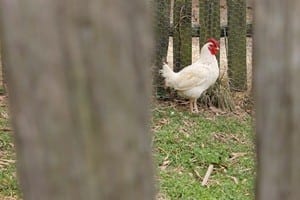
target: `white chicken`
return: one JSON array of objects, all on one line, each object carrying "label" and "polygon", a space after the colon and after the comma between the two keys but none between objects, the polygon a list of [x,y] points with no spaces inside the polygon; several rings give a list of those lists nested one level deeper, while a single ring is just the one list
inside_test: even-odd
[{"label": "white chicken", "polygon": [[164,64],[162,70],[160,71],[162,75],[165,79],[165,83],[167,87],[171,87],[178,91],[179,95],[189,99],[190,103],[190,108],[192,113],[197,113],[199,112],[197,104],[197,100],[205,90],[206,90],[215,83],[219,75],[219,71],[218,62],[215,55],[219,52],[219,42],[211,37],[205,45],[201,48],[200,57],[196,62],[184,68],[179,72],[175,72],[166,64]]}]

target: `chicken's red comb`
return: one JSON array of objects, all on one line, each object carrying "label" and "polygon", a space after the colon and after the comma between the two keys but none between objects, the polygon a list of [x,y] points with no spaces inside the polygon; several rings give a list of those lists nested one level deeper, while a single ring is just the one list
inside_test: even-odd
[{"label": "chicken's red comb", "polygon": [[218,47],[219,47],[219,43],[216,39],[212,38],[210,38],[209,37],[208,42],[210,42],[217,46]]}]

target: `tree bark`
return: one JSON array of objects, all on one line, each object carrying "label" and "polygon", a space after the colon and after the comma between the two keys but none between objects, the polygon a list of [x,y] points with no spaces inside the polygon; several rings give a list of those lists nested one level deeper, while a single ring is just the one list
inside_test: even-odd
[{"label": "tree bark", "polygon": [[300,193],[300,161],[299,157],[300,151],[300,136],[299,132],[300,128],[300,95],[299,91],[300,79],[300,61],[299,57],[300,31],[299,17],[300,9],[300,2],[295,0],[290,0],[286,1],[276,0],[270,1],[266,0],[256,1],[255,17],[254,58],[254,66],[256,110],[256,123],[258,159],[258,172],[256,192],[256,200],[295,200],[299,199]]},{"label": "tree bark", "polygon": [[150,137],[148,133],[150,81],[149,75],[152,40],[146,1],[133,0],[129,3],[123,0],[15,0],[2,0],[0,5],[2,36],[9,91],[10,107],[12,112],[18,161],[18,173],[25,199],[35,200],[120,199],[126,200],[139,199],[153,199],[154,191],[151,157]]}]

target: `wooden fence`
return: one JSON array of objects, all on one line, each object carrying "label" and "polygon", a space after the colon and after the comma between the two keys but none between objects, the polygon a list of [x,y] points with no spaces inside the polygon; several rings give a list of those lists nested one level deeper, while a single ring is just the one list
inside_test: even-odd
[{"label": "wooden fence", "polygon": [[[247,22],[246,16],[247,4],[246,0],[227,0],[225,6],[226,13],[221,16],[220,9],[224,4],[220,5],[220,0],[199,0],[198,5],[194,5],[195,1],[189,0],[176,0],[172,1],[168,0],[164,0],[160,1],[156,0],[156,10],[160,10],[160,13],[156,13],[157,15],[155,27],[156,31],[157,41],[156,47],[162,47],[156,52],[163,57],[167,55],[166,49],[167,41],[162,40],[162,38],[168,39],[167,35],[173,38],[173,62],[174,70],[178,71],[192,62],[192,37],[199,37],[199,43],[200,47],[205,43],[208,38],[213,37],[219,39],[226,36],[227,46],[228,73],[231,89],[237,91],[245,91],[247,88],[247,72],[246,37],[251,37],[252,33],[252,24]],[[195,23],[192,23],[192,19],[196,14],[199,20]],[[220,24],[221,18],[224,22],[224,15],[228,23],[224,24]],[[162,83],[156,83],[159,88]],[[163,31],[168,27],[169,31]],[[197,12],[192,13],[195,9]],[[157,67],[160,68],[159,64]]]}]

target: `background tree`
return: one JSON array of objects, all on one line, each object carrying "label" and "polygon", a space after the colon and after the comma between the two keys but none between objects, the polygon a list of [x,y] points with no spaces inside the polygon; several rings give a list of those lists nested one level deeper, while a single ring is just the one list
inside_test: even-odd
[{"label": "background tree", "polygon": [[25,199],[35,200],[98,199],[153,199],[154,190],[151,157],[150,136],[148,132],[150,83],[147,71],[150,67],[151,34],[146,1],[133,0],[129,3],[123,0],[18,0],[14,1],[0,1],[2,37],[7,75],[18,160],[18,172]]}]

